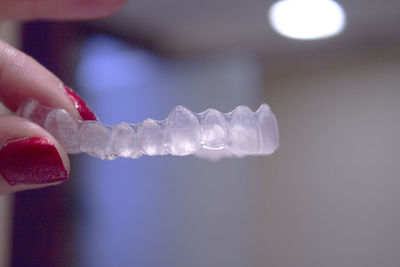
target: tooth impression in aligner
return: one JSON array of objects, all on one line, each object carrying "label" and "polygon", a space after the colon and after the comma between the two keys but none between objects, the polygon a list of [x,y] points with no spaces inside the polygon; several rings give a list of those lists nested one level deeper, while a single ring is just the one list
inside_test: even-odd
[{"label": "tooth impression in aligner", "polygon": [[30,100],[21,104],[17,112],[18,115],[33,121],[47,130],[58,140],[68,153],[73,154],[83,152],[104,159],[113,159],[117,157],[137,158],[143,155],[162,155],[169,154],[179,156],[193,154],[211,159],[216,159],[227,156],[266,155],[272,154],[279,147],[279,132],[276,118],[267,104],[262,104],[256,112],[245,106],[239,106],[229,113],[222,113],[214,109],[209,109],[201,113],[194,113],[182,106],[175,107],[165,121],[159,121],[147,119],[138,124],[121,123],[115,126],[109,126],[96,121],[78,121],[63,109],[53,109],[39,104],[38,100]]},{"label": "tooth impression in aligner", "polygon": [[168,117],[166,121],[166,125],[165,127],[168,140],[169,148],[169,152],[173,155],[187,155],[195,153],[200,147],[201,138],[200,125],[198,118],[190,111],[186,108],[182,106],[176,106],[172,111]]}]

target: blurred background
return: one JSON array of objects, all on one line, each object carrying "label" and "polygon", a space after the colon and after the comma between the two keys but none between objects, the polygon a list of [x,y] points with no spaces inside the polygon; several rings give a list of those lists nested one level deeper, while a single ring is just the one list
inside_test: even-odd
[{"label": "blurred background", "polygon": [[[281,135],[281,146],[274,155],[267,157],[232,158],[214,162],[192,157],[146,157],[105,161],[85,155],[71,156],[72,170],[70,181],[55,187],[20,193],[0,198],[0,266],[189,266],[193,267],[300,266],[400,266],[400,167],[399,163],[400,145],[398,138],[400,130],[400,1],[339,1],[345,12],[343,24],[336,34],[329,38],[306,40],[288,38],[273,30],[269,11],[274,1],[216,0],[212,1],[176,0],[131,0],[121,11],[109,18],[88,22],[31,22],[22,24],[8,23],[0,25],[0,36],[27,52],[73,87],[92,107],[102,122],[112,124],[124,121],[135,123],[147,118],[164,119],[174,106],[182,104],[197,112],[213,107],[226,113],[241,103],[255,109],[263,102],[268,103],[277,116]],[[309,25],[324,25],[316,20]],[[297,26],[296,16],[292,15],[292,22]],[[309,8],[312,12],[320,14],[318,9]]]}]

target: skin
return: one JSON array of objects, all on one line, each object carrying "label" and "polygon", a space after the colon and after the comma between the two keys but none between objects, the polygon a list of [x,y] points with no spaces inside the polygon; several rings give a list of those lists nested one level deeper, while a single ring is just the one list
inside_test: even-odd
[{"label": "skin", "polygon": [[[19,105],[19,103],[29,96],[37,99],[46,106],[63,108],[76,117],[76,118],[81,119],[80,115],[65,93],[62,81],[32,58],[15,48],[0,40],[0,101],[4,103],[10,110],[15,111]],[[43,19],[68,20],[81,19],[92,19],[106,16],[111,14],[117,10],[124,4],[125,0],[7,0],[0,0],[0,19],[18,19],[22,20]],[[9,140],[25,137],[47,137],[54,143],[62,159],[64,165],[68,172],[70,169],[68,155],[54,137],[39,126],[29,121],[19,117],[11,115],[0,116],[0,146]],[[42,185],[24,185],[10,186],[0,175],[0,193],[9,193],[59,184],[57,183]]]}]

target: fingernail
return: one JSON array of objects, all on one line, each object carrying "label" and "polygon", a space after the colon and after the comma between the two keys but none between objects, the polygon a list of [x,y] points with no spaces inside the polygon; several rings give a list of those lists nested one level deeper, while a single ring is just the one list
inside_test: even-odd
[{"label": "fingernail", "polygon": [[78,94],[70,88],[66,86],[65,85],[65,90],[66,92],[68,97],[78,111],[83,120],[98,120],[95,114],[94,113],[82,98],[80,98]]},{"label": "fingernail", "polygon": [[68,174],[58,151],[54,145],[49,139],[42,137],[31,137],[26,139],[10,141],[3,145],[0,150],[0,172],[2,176],[10,185],[25,184],[45,184],[68,180]]}]

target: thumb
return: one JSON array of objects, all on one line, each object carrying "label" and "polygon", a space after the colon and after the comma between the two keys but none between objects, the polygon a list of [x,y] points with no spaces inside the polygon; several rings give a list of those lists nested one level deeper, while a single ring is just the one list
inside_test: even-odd
[{"label": "thumb", "polygon": [[19,117],[10,115],[0,116],[0,193],[10,193],[18,191],[32,189],[55,184],[68,179],[69,167],[69,161],[66,153],[58,142],[52,136],[39,126],[29,121]]}]

